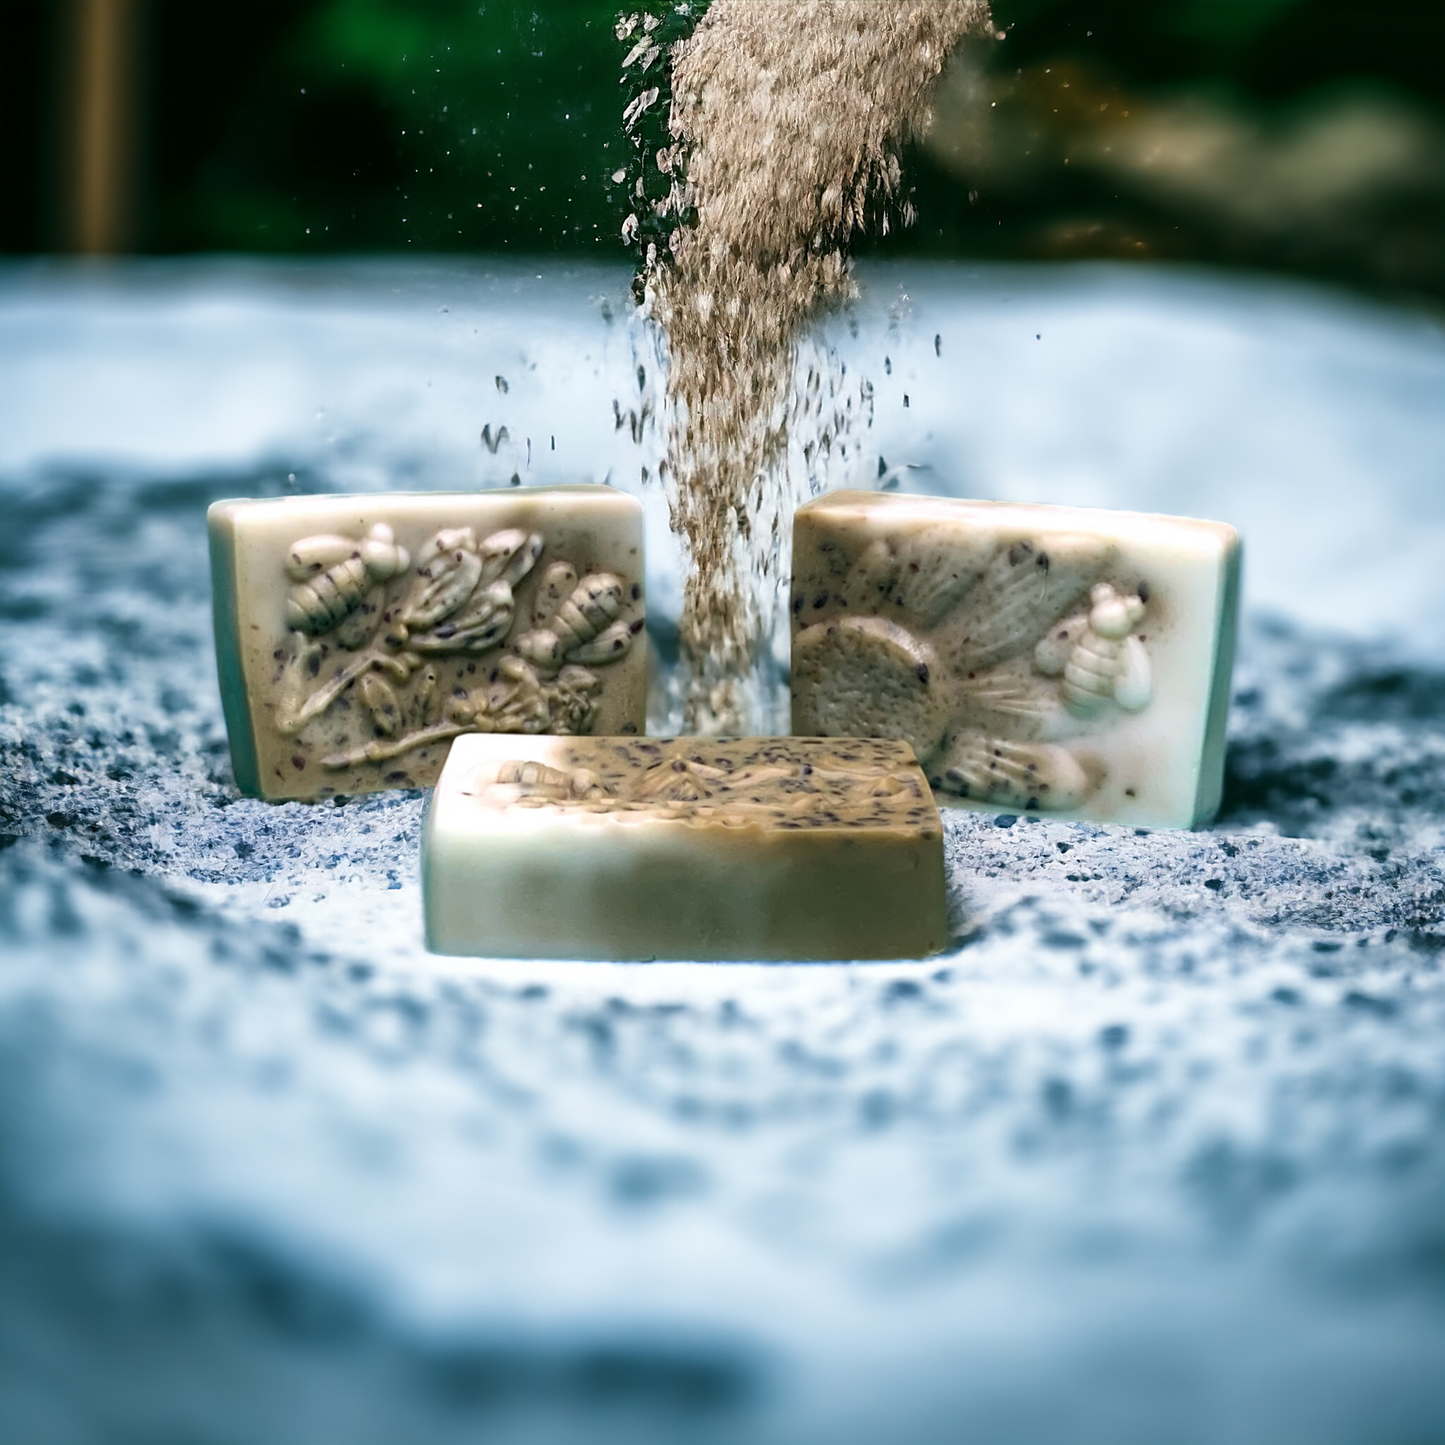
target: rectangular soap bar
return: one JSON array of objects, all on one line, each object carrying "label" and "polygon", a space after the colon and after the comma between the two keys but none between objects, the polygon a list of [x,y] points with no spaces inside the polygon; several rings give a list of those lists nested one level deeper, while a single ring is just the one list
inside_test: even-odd
[{"label": "rectangular soap bar", "polygon": [[1220,801],[1241,550],[1235,530],[1217,522],[1079,508],[844,492],[823,496],[803,506],[795,516],[792,594],[792,721],[795,734],[897,737],[912,744],[940,801],[985,809],[1139,825],[1188,827],[1212,817]]},{"label": "rectangular soap bar", "polygon": [[642,512],[639,502],[604,486],[560,486],[467,493],[328,495],[217,502],[208,513],[218,667],[235,777],[241,792],[270,799],[305,799],[434,784],[453,738],[470,731],[585,734],[642,733],[646,687]]},{"label": "rectangular soap bar", "polygon": [[910,748],[894,741],[791,739],[591,739],[468,735],[456,741],[430,805],[422,845],[428,946],[439,953],[508,957],[591,959],[799,960],[916,957],[940,951],[946,936],[941,819]]}]

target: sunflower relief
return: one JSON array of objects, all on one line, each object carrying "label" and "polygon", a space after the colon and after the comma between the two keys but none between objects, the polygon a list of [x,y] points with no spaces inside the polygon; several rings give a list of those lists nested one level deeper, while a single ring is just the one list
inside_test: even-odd
[{"label": "sunflower relief", "polygon": [[1077,745],[1150,706],[1153,695],[1152,667],[1145,637],[1151,609],[1148,584],[1115,575],[1113,550],[1105,538],[1086,535],[1000,538],[976,533],[968,537],[928,528],[869,541],[847,567],[839,566],[837,540],[820,548],[834,557],[828,582],[795,578],[793,653],[794,732],[830,736],[850,734],[904,739],[912,745],[932,786],[943,794],[1000,807],[1060,811],[1076,808],[1103,784],[1106,768],[1096,751]]}]

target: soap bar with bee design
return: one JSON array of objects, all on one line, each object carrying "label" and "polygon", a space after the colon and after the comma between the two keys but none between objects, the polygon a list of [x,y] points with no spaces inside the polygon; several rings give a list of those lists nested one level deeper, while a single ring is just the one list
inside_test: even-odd
[{"label": "soap bar with bee design", "polygon": [[906,743],[880,740],[520,737],[471,735],[456,740],[431,803],[422,843],[428,945],[437,952],[505,958],[763,960],[921,957],[941,950],[947,938],[941,820],[926,781]]},{"label": "soap bar with bee design", "polygon": [[791,599],[793,731],[805,735],[862,735],[904,739],[913,746],[940,802],[1006,812],[1153,826],[1192,826],[1212,816],[1219,803],[1238,590],[1239,540],[1231,526],[1209,521],[1078,508],[840,492],[807,503],[795,516]]},{"label": "soap bar with bee design", "polygon": [[643,732],[646,687],[642,512],[636,500],[603,486],[563,486],[474,492],[311,496],[217,502],[209,511],[217,657],[235,777],[241,792],[270,799],[306,799],[434,784],[452,740],[466,732],[636,734]]}]

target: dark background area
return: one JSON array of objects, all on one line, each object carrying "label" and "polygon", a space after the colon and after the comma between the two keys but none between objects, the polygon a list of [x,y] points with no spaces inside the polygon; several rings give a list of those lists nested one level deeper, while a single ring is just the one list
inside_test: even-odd
[{"label": "dark background area", "polygon": [[[6,251],[519,251],[620,257],[627,155],[615,3],[481,3],[477,0],[252,0],[242,7],[177,0],[0,0],[0,118],[6,138],[0,180],[0,246]],[[862,244],[864,250],[1019,258],[1105,256],[1198,260],[1293,270],[1436,299],[1445,295],[1445,12],[1438,0],[1170,0],[998,0],[995,17],[1008,39],[980,46],[944,80],[935,135],[909,155],[918,225]],[[76,111],[85,93],[77,36],[104,5],[118,6],[130,31],[132,154],[115,223],[99,242],[78,239],[73,217]]]}]

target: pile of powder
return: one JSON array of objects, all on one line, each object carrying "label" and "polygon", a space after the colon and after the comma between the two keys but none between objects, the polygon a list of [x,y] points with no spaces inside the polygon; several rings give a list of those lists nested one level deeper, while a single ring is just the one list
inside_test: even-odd
[{"label": "pile of powder", "polygon": [[647,247],[642,278],[646,305],[663,332],[668,356],[667,455],[673,527],[683,538],[690,565],[679,628],[688,674],[683,721],[690,732],[746,732],[760,715],[758,664],[771,633],[780,559],[786,557],[793,497],[787,473],[789,404],[801,327],[821,309],[853,294],[846,246],[854,232],[912,218],[900,195],[899,148],[928,128],[934,84],[953,47],[964,35],[992,33],[985,0],[715,0],[693,31],[672,48],[670,138],[655,160],[672,185],[655,210],[676,222],[664,244]]}]

